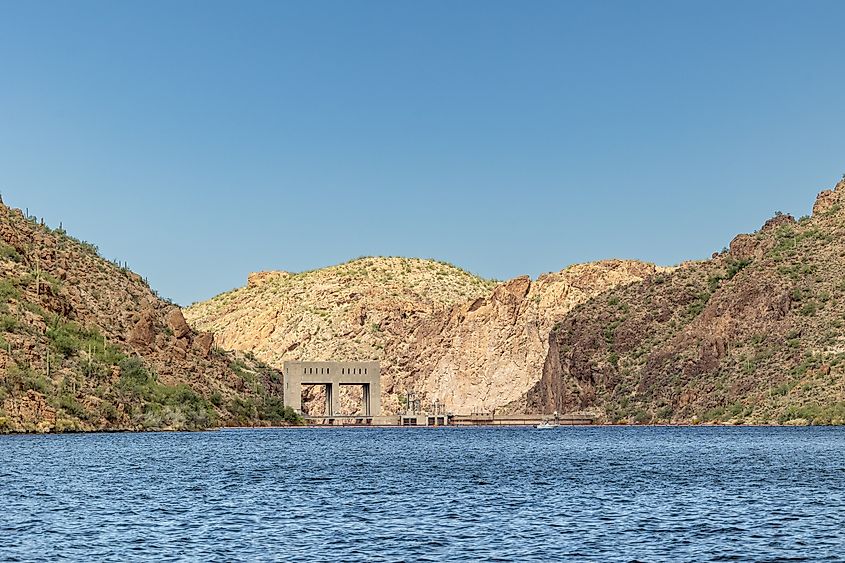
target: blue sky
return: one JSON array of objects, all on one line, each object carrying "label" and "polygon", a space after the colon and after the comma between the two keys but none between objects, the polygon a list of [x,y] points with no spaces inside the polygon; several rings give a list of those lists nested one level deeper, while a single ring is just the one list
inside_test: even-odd
[{"label": "blue sky", "polygon": [[402,255],[445,259],[484,276],[500,278],[558,270],[571,263],[611,257],[639,258],[665,264],[706,256],[726,245],[735,233],[755,230],[776,211],[807,214],[817,191],[831,186],[845,170],[845,49],[842,42],[845,2],[421,1],[170,2],[0,1],[0,191],[6,200],[99,245],[105,257],[125,260],[163,294],[184,305],[244,283],[248,272],[265,269],[303,270],[328,265],[362,255]]}]

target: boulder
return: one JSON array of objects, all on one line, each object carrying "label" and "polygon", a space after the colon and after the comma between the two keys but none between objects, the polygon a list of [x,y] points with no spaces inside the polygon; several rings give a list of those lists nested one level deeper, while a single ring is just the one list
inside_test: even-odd
[{"label": "boulder", "polygon": [[173,339],[172,343],[172,347],[170,349],[172,354],[179,359],[183,360],[187,357],[188,344],[187,339]]},{"label": "boulder", "polygon": [[819,193],[813,206],[813,215],[819,215],[831,209],[839,200],[839,194],[834,190],[825,190]]},{"label": "boulder", "polygon": [[192,347],[194,351],[195,351],[204,358],[210,357],[214,342],[213,334],[205,332],[206,333],[201,333],[193,340]]},{"label": "boulder", "polygon": [[775,229],[782,226],[787,225],[795,225],[796,221],[792,215],[779,213],[773,217],[766,221],[761,229],[764,232]]},{"label": "boulder", "polygon": [[746,234],[739,234],[731,242],[729,248],[729,253],[731,257],[741,260],[753,259],[757,256],[758,240],[754,236]]},{"label": "boulder", "polygon": [[129,341],[134,344],[148,347],[155,341],[155,332],[153,318],[153,314],[151,310],[144,310],[140,315],[129,335]]},{"label": "boulder", "polygon": [[191,330],[184,317],[181,310],[177,308],[173,308],[167,314],[166,319],[168,326],[171,330],[174,336],[178,339],[184,338],[190,335]]}]

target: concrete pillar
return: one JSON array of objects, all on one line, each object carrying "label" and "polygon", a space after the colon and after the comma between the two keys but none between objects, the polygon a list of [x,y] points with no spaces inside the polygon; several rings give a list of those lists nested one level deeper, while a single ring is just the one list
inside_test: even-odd
[{"label": "concrete pillar", "polygon": [[334,384],[330,383],[325,384],[326,394],[326,403],[325,416],[331,417],[335,416],[334,395]]},{"label": "concrete pillar", "polygon": [[286,366],[284,372],[283,400],[285,405],[290,407],[297,412],[302,412],[302,406],[301,369],[296,366]]},{"label": "concrete pillar", "polygon": [[370,384],[362,384],[362,412],[363,416],[371,416],[370,401]]},{"label": "concrete pillar", "polygon": [[374,377],[371,384],[368,384],[368,394],[369,398],[368,405],[368,416],[381,416],[381,387],[380,370],[378,364],[376,364],[370,369],[372,369]]}]

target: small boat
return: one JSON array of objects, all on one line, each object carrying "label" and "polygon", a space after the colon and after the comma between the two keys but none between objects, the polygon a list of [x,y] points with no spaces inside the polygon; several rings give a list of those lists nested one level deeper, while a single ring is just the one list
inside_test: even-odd
[{"label": "small boat", "polygon": [[540,424],[534,426],[536,429],[540,429],[544,430],[557,428],[559,426],[558,421],[558,414],[556,410],[553,416],[553,421],[546,417],[543,418]]}]

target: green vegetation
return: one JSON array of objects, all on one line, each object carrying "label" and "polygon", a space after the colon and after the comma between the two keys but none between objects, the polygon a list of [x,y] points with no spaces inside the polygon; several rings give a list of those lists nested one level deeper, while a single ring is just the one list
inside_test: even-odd
[{"label": "green vegetation", "polygon": [[687,318],[691,319],[697,317],[706,307],[712,295],[710,292],[705,291],[695,294],[692,301],[688,306],[686,312]]},{"label": "green vegetation", "polygon": [[20,299],[20,293],[16,283],[9,279],[0,279],[0,303],[6,303],[14,299]]},{"label": "green vegetation", "polygon": [[53,391],[53,382],[42,375],[35,372],[32,368],[21,366],[15,363],[7,368],[3,382],[3,388],[13,394],[22,394],[29,390],[33,390],[46,395]]},{"label": "green vegetation", "polygon": [[805,241],[811,241],[828,242],[832,240],[830,235],[816,228],[808,228],[800,230],[796,230],[793,226],[785,225],[778,228],[774,233],[775,239],[775,244],[768,255],[777,261],[796,256],[798,247]]},{"label": "green vegetation", "polygon": [[212,404],[185,385],[169,386],[159,383],[155,374],[147,370],[139,358],[133,357],[125,357],[119,361],[120,373],[120,380],[117,387],[130,399],[134,399],[135,408],[132,419],[146,428],[163,428],[172,427],[196,430],[206,428],[216,423],[216,416]]},{"label": "green vegetation", "polygon": [[21,262],[22,258],[16,249],[9,245],[2,242],[0,242],[0,260],[10,260],[16,262]]},{"label": "green vegetation", "polygon": [[726,275],[726,279],[730,280],[734,277],[741,271],[751,264],[751,259],[729,259],[728,263],[728,267]]},{"label": "green vegetation", "polygon": [[280,398],[271,396],[264,396],[260,401],[247,397],[235,397],[228,403],[228,409],[239,424],[248,425],[258,419],[275,423],[281,423],[297,425],[303,422],[302,417],[290,407],[285,406]]},{"label": "green vegetation", "polygon": [[16,317],[6,314],[2,314],[0,317],[0,332],[5,333],[15,332],[19,329],[20,325]]},{"label": "green vegetation", "polygon": [[781,424],[795,420],[804,420],[813,425],[840,425],[845,424],[845,402],[837,402],[837,403],[825,405],[813,405],[791,406],[787,407],[783,413],[779,416],[778,420]]},{"label": "green vegetation", "polygon": [[616,319],[604,327],[603,333],[603,337],[606,344],[612,345],[614,341],[614,337],[616,329],[621,325],[623,321],[619,319]]},{"label": "green vegetation", "polygon": [[302,424],[302,417],[295,412],[291,407],[285,406],[280,398],[276,397],[266,397],[265,402],[258,409],[260,418],[268,421],[277,423],[282,422],[290,424]]}]

